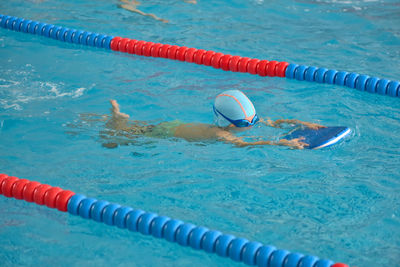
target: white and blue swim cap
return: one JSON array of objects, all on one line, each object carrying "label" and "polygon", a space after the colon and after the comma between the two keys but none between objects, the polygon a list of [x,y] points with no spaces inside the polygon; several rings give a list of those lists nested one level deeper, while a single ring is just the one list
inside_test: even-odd
[{"label": "white and blue swim cap", "polygon": [[256,113],[256,111],[252,103],[244,93],[238,90],[228,90],[218,95],[215,100],[213,108],[216,120],[216,124],[221,127],[226,127],[231,124],[235,125],[237,127],[248,127],[254,125],[259,119]]}]

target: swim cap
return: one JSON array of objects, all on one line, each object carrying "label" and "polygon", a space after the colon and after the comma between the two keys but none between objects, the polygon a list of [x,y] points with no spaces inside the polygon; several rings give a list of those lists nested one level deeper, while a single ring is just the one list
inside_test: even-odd
[{"label": "swim cap", "polygon": [[216,124],[221,127],[225,127],[233,123],[236,127],[247,127],[253,125],[259,120],[254,107],[252,103],[244,93],[238,90],[228,90],[218,95],[215,100],[213,108],[216,119]]}]

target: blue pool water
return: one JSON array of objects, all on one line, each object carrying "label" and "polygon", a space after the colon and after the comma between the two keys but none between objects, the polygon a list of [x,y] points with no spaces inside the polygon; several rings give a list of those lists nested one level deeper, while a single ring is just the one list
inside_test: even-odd
[{"label": "blue pool water", "polygon": [[[46,38],[0,29],[0,172],[57,186],[90,196],[150,211],[281,248],[360,266],[398,266],[400,259],[400,180],[399,153],[400,103],[398,98],[370,94],[343,87],[228,72],[191,64],[162,59],[141,57],[64,43]],[[164,23],[118,8],[119,1],[16,1],[0,2],[0,13],[105,34],[206,49],[230,54],[345,70],[395,80],[400,80],[400,5],[398,1],[255,1],[200,1],[195,5],[179,1],[148,1],[139,8],[171,22]],[[35,265],[88,266],[223,266],[236,264],[230,260],[143,235],[118,229],[22,201],[0,197],[0,262],[5,266]],[[290,150],[282,147],[260,147],[238,148],[228,144],[211,142],[187,142],[182,140],[137,138],[132,145],[109,149],[102,147],[99,132],[104,129],[104,123],[82,121],[80,114],[109,114],[109,99],[116,99],[132,118],[153,123],[176,119],[212,124],[212,101],[217,94],[228,89],[241,89],[252,99],[260,117],[293,118],[329,125],[346,125],[353,130],[352,136],[333,148],[313,151]],[[256,126],[247,135],[276,137],[278,133]]]}]

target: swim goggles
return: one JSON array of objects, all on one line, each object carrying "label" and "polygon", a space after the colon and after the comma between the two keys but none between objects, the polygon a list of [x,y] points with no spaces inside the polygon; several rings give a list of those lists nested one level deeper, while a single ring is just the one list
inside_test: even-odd
[{"label": "swim goggles", "polygon": [[259,121],[259,118],[256,113],[250,123],[248,120],[242,119],[236,120],[232,120],[225,116],[214,107],[216,106],[213,106],[214,113],[218,116],[219,115],[220,115],[228,121],[237,127],[247,127],[251,126],[255,124]]}]

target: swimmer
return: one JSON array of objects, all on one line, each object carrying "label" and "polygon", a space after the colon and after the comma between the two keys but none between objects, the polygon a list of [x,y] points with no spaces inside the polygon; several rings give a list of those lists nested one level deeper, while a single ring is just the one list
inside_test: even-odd
[{"label": "swimmer", "polygon": [[126,0],[119,0],[123,3],[118,5],[118,6],[124,9],[132,12],[137,13],[143,16],[147,16],[159,21],[166,23],[170,22],[169,21],[158,17],[155,15],[150,13],[146,13],[138,9],[138,7],[140,4],[140,2],[135,0],[130,0],[132,1]]},{"label": "swimmer", "polygon": [[[121,112],[119,105],[116,100],[109,100],[112,106],[111,111],[111,116],[106,124],[107,129],[109,129],[108,136],[122,136],[128,138],[134,138],[134,136],[143,136],[155,138],[163,138],[174,137],[184,139],[188,141],[194,141],[217,140],[233,144],[239,147],[262,145],[272,145],[287,146],[296,149],[302,149],[309,144],[302,142],[303,138],[298,138],[290,140],[282,139],[278,141],[263,140],[251,142],[247,142],[241,137],[236,136],[235,132],[248,129],[258,123],[262,123],[268,126],[279,128],[284,124],[301,125],[313,129],[325,127],[314,123],[310,123],[292,119],[287,120],[281,119],[274,121],[269,119],[265,120],[258,118],[254,107],[251,101],[239,90],[228,90],[217,96],[213,107],[216,120],[216,125],[200,123],[185,123],[178,120],[164,122],[154,125],[150,125],[144,122],[138,121],[131,121],[129,115]],[[109,142],[102,145],[109,148],[113,148],[119,145],[114,142]]]},{"label": "swimmer", "polygon": [[[137,13],[143,16],[147,16],[159,21],[166,23],[170,22],[169,21],[165,19],[160,18],[155,15],[150,13],[146,13],[138,9],[138,7],[140,4],[140,2],[136,0],[120,0],[121,4],[117,5],[120,7],[124,9],[132,12]],[[187,0],[186,3],[197,4],[197,1],[195,0]]]}]

